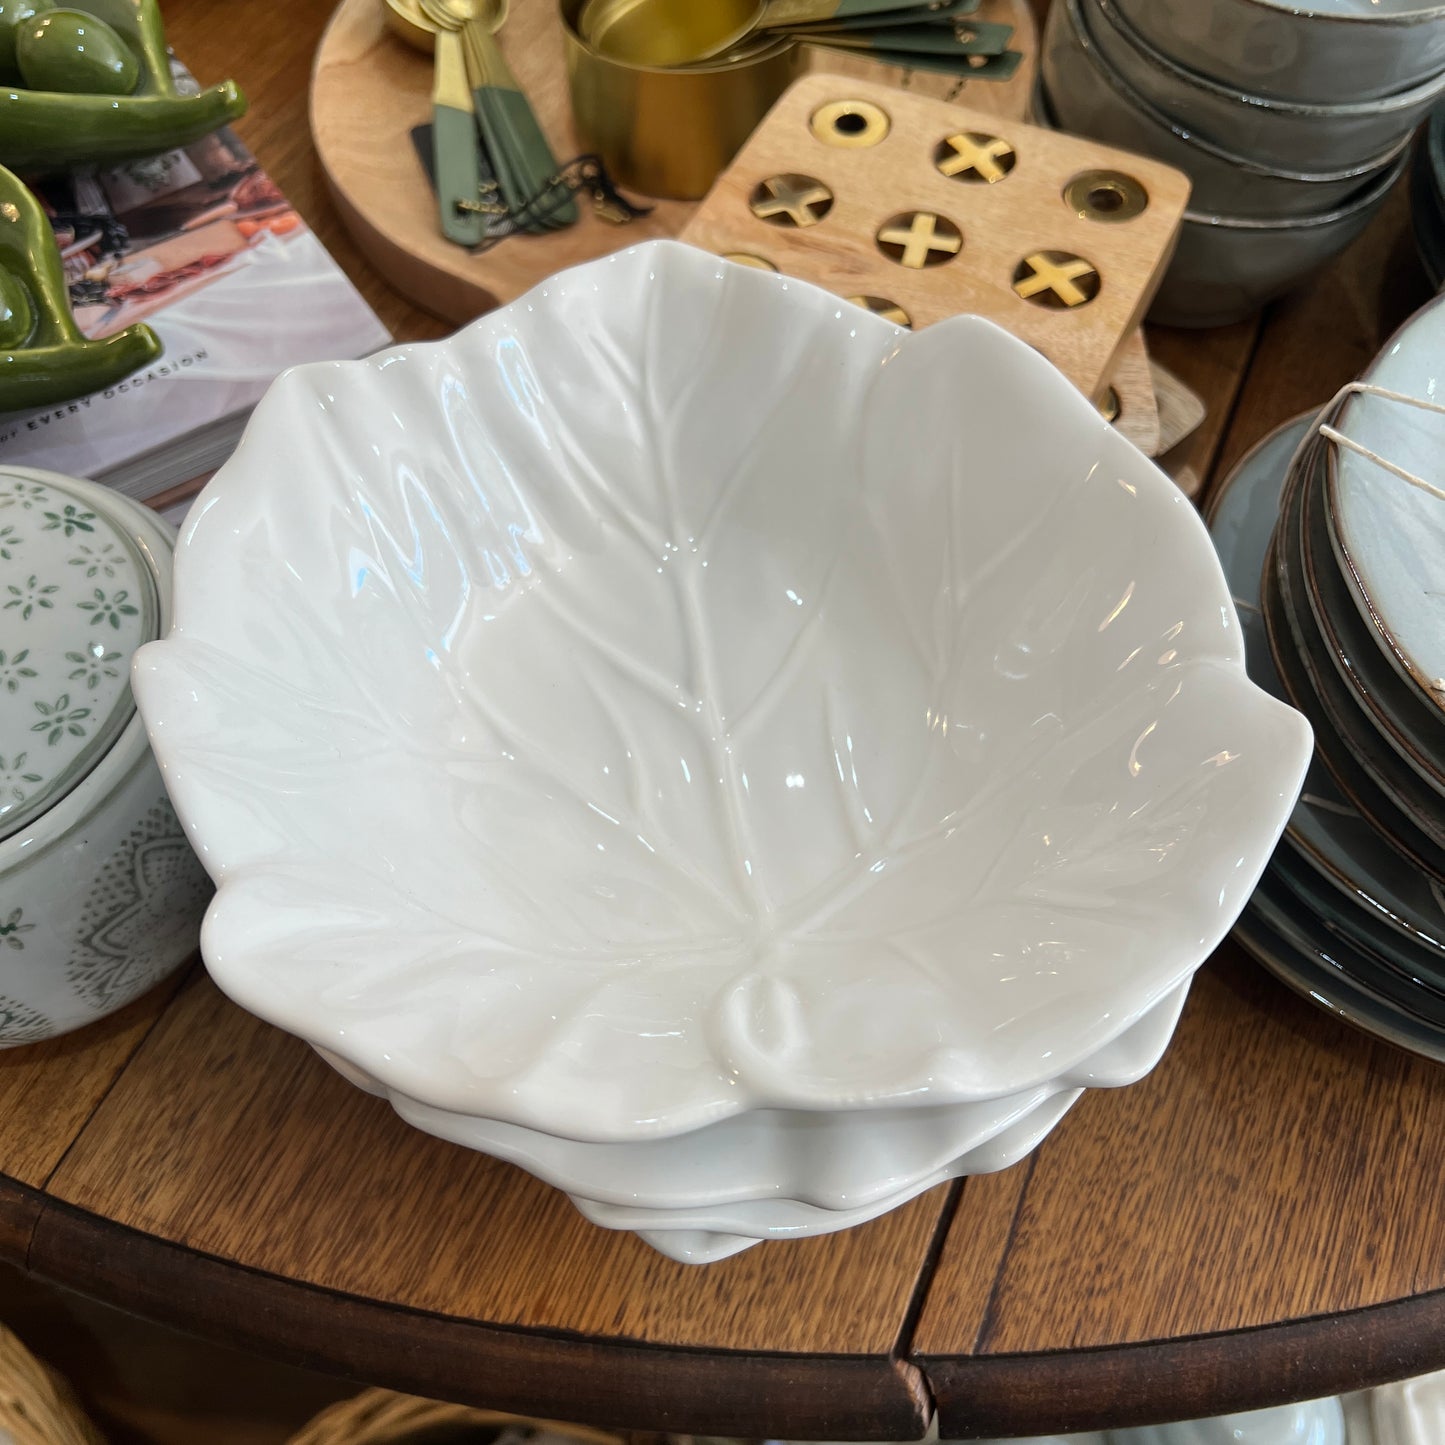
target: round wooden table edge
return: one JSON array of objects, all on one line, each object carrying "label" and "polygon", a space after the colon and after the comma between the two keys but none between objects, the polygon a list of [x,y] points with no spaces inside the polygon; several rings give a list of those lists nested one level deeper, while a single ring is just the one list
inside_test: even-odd
[{"label": "round wooden table edge", "polygon": [[402,1391],[517,1413],[639,1431],[799,1439],[916,1440],[926,1433],[931,1403],[916,1370],[891,1356],[815,1356],[716,1350],[592,1338],[456,1318],[378,1302],[252,1269],[115,1223],[70,1205],[46,1199],[35,1222],[25,1266],[34,1276],[175,1328],[296,1365]]},{"label": "round wooden table edge", "polygon": [[45,1197],[40,1191],[7,1176],[0,1175],[0,1260],[25,1269],[35,1225],[44,1207]]},{"label": "round wooden table edge", "polygon": [[1345,1393],[1445,1368],[1445,1289],[1338,1313],[1251,1327],[1232,1332],[1064,1351],[985,1357],[909,1356],[931,1385],[938,1412],[939,1435],[945,1440],[1090,1431],[1208,1417]]}]

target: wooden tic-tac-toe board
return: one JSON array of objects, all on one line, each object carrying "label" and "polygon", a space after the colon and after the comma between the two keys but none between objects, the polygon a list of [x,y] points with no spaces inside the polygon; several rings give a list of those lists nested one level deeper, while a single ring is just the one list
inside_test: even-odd
[{"label": "wooden tic-tac-toe board", "polygon": [[1039,349],[1093,399],[1102,397],[1122,342],[1137,327],[1172,251],[1189,192],[1188,178],[1171,167],[1089,141],[864,81],[817,73],[799,80],[783,95],[706,197],[680,238],[704,249],[806,279],[914,329],[958,313],[975,312],[994,320]]}]

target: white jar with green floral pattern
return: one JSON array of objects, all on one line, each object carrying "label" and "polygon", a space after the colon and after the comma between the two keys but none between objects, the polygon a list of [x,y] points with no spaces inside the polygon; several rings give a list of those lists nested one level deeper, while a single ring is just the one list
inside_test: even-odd
[{"label": "white jar with green floral pattern", "polygon": [[211,887],[171,808],[129,688],[130,658],[137,647],[169,630],[173,538],[153,512],[106,488],[40,470],[0,468],[0,1048],[49,1038],[114,1012],[175,970],[194,953]]}]

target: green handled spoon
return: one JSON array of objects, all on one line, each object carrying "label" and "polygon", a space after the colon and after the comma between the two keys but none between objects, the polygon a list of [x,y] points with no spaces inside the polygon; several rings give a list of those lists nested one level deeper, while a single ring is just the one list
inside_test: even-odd
[{"label": "green handled spoon", "polygon": [[1008,50],[1014,28],[1007,24],[968,21],[950,25],[897,27],[859,32],[816,31],[799,37],[837,48],[855,49],[867,53],[878,51],[909,52],[957,57],[965,55],[997,56]]},{"label": "green handled spoon", "polygon": [[441,230],[448,240],[469,247],[480,245],[485,237],[486,217],[476,210],[462,209],[462,200],[475,205],[479,198],[483,161],[460,37],[450,35],[444,39],[419,8],[418,0],[385,0],[384,10],[389,29],[409,46],[433,55],[432,155]]},{"label": "green handled spoon", "polygon": [[439,32],[435,39],[433,106],[433,157],[441,228],[447,239],[464,246],[479,246],[485,237],[486,217],[475,209],[465,210],[459,203],[463,200],[474,203],[478,200],[482,178],[477,119],[474,113],[461,40],[456,34]]},{"label": "green handled spoon", "polygon": [[980,8],[981,0],[947,0],[947,4],[923,5],[839,19],[806,22],[800,25],[763,22],[759,28],[773,34],[808,34],[824,32],[870,32],[880,28],[925,27],[974,14]]},{"label": "green handled spoon", "polygon": [[[495,0],[419,0],[423,12],[441,32],[459,35],[469,67],[477,116],[487,142],[502,199],[524,230],[542,231],[572,224],[578,217],[576,203],[568,194],[564,199],[555,180],[559,167],[535,114],[493,38],[492,25],[496,10]],[[542,196],[547,203],[535,220],[526,220],[527,205]]]}]

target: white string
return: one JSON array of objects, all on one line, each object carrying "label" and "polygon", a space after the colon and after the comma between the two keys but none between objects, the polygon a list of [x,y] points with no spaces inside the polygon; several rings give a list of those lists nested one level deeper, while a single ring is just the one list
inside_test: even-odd
[{"label": "white string", "polygon": [[1353,393],[1367,394],[1398,402],[1432,413],[1445,415],[1445,405],[1389,390],[1363,381],[1353,381],[1342,387],[1321,413],[1317,428],[1320,436],[1369,460],[1399,479],[1437,499],[1445,501],[1445,490],[1388,460],[1339,431],[1322,419],[1328,415],[1337,415],[1346,397]]}]

